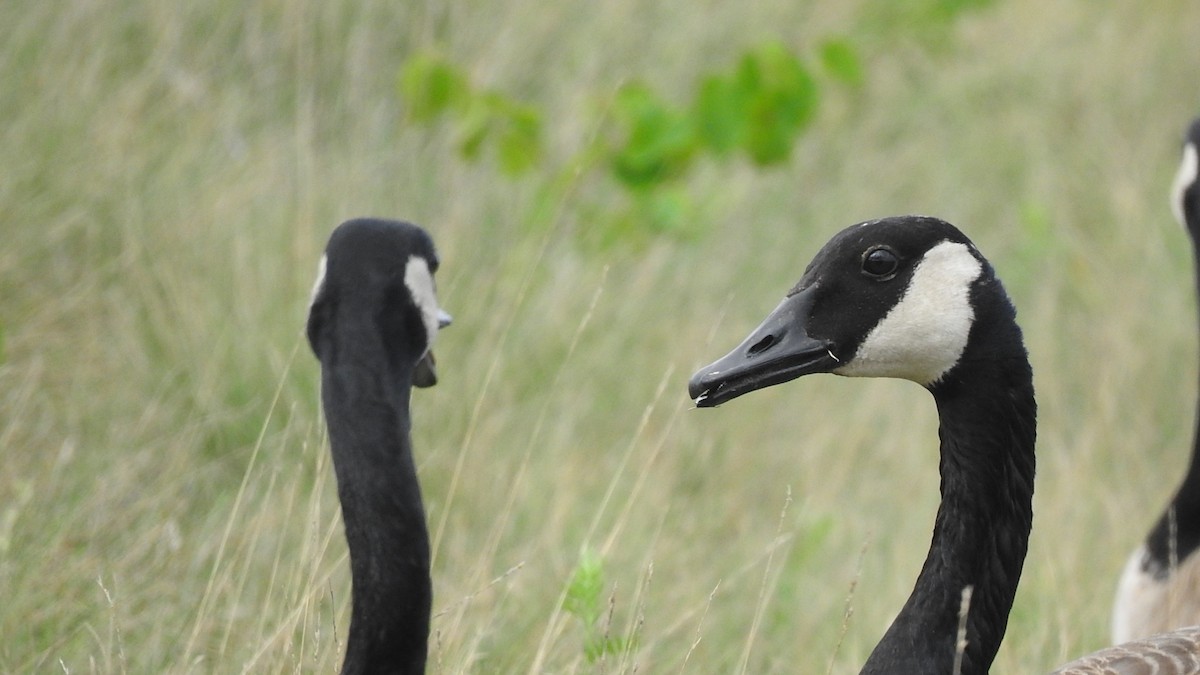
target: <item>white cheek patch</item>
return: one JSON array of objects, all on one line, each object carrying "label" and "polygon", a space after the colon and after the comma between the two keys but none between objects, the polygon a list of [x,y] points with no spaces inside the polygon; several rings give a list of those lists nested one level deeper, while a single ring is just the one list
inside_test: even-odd
[{"label": "white cheek patch", "polygon": [[310,294],[310,301],[309,306],[311,311],[312,306],[316,299],[325,281],[327,266],[327,256],[323,254],[318,264],[317,276]]},{"label": "white cheek patch", "polygon": [[1184,148],[1182,161],[1172,185],[1171,196],[1171,209],[1177,221],[1182,225],[1186,226],[1183,201],[1185,192],[1189,186],[1195,183],[1200,169],[1200,162],[1196,145],[1192,143],[1187,143]]},{"label": "white cheek patch", "polygon": [[406,264],[404,280],[415,303],[421,312],[423,322],[427,331],[427,348],[431,347],[438,332],[441,319],[445,314],[438,304],[432,274],[425,259],[416,255],[410,256]]},{"label": "white cheek patch", "polygon": [[833,372],[847,376],[904,378],[925,385],[935,382],[959,360],[966,346],[974,315],[970,300],[970,286],[980,275],[983,266],[963,243],[945,241],[931,248],[920,261],[902,298],[868,334],[851,360]]}]

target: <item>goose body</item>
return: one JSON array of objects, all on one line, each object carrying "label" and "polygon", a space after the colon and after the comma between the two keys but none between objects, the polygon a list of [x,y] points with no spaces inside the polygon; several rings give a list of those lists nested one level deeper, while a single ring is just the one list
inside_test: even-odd
[{"label": "goose body", "polygon": [[[1188,625],[1200,624],[1200,480],[1200,426],[1194,438],[1190,465],[1177,491],[1143,542],[1131,555],[1118,582],[1112,621],[1113,642],[1119,643]],[[1197,181],[1200,164],[1200,118],[1192,123],[1185,138],[1181,162],[1171,190],[1171,208],[1176,218],[1187,230],[1193,245],[1194,258],[1200,262],[1200,186]],[[1195,273],[1197,296],[1200,300],[1200,266]],[[1195,422],[1200,425],[1199,411]]]},{"label": "goose body", "polygon": [[437,382],[431,348],[439,328],[449,323],[449,317],[438,307],[433,278],[439,263],[431,238],[420,227],[398,221],[361,219],[344,222],[332,233],[320,266],[307,321],[307,338],[321,365],[321,391],[351,564],[352,610],[342,673],[424,673],[432,598],[428,533],[412,452],[409,406],[411,387],[431,386]]},{"label": "goose body", "polygon": [[[735,350],[693,374],[688,392],[700,408],[719,405],[756,390],[815,373],[910,379],[932,394],[939,416],[941,495],[929,552],[909,598],[867,660],[861,672],[918,675],[987,673],[1002,641],[1024,561],[1031,527],[1035,464],[1036,408],[1031,369],[1013,306],[990,264],[956,227],[933,217],[905,216],[860,223],[838,233],[816,255],[799,282],[769,316]],[[1105,656],[1127,672],[1185,673],[1192,670],[1139,670],[1151,662],[1136,647],[1125,653]],[[958,647],[961,598],[968,587],[973,590],[965,623],[965,647]],[[1180,633],[1175,644],[1196,640],[1196,634]]]},{"label": "goose body", "polygon": [[1126,642],[1094,653],[1071,662],[1054,671],[1051,675],[1191,675],[1200,672],[1200,627],[1190,627]]}]

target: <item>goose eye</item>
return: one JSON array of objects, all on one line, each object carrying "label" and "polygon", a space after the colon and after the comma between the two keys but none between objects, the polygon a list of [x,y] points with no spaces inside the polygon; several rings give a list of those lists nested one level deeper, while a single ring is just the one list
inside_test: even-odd
[{"label": "goose eye", "polygon": [[869,276],[883,279],[894,274],[899,266],[899,260],[895,253],[887,248],[879,247],[869,250],[864,256],[862,262],[862,271]]}]

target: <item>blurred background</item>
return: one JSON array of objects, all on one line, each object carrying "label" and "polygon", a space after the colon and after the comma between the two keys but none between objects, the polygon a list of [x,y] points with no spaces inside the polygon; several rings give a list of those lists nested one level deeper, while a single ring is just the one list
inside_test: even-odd
[{"label": "blurred background", "polygon": [[686,378],[739,342],[778,301],[823,242],[847,224],[884,215],[925,212],[957,223],[992,261],[1016,302],[1034,365],[1041,414],[1034,536],[997,672],[1034,672],[1105,645],[1116,574],[1173,491],[1189,457],[1196,397],[1197,325],[1189,243],[1166,201],[1184,127],[1200,110],[1199,4],[996,0],[688,2],[206,2],[8,0],[0,5],[0,607],[0,672],[335,672],[348,625],[349,571],[317,393],[318,367],[301,335],[316,262],[333,226],[360,214],[399,218],[425,225],[440,247],[439,295],[456,322],[438,338],[440,385],[414,395],[414,440],[435,550],[430,672],[855,673],[907,596],[925,555],[938,498],[936,415],[931,399],[911,382],[812,377],[707,411],[692,410]]}]

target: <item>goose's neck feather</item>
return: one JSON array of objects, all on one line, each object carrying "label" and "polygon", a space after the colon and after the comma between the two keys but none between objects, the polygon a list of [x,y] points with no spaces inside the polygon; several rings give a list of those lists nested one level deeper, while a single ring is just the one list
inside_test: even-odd
[{"label": "goose's neck feather", "polygon": [[1193,452],[1189,466],[1180,485],[1169,504],[1150,531],[1145,542],[1148,558],[1146,571],[1160,578],[1164,578],[1172,568],[1177,566],[1200,548],[1200,411],[1198,411]]},{"label": "goose's neck feather", "polygon": [[1017,332],[1006,337],[1011,355],[972,360],[971,352],[941,381],[931,387],[939,411],[941,502],[935,523],[930,550],[910,598],[864,666],[863,673],[915,673],[952,672],[963,588],[972,586],[961,672],[965,675],[987,672],[1002,640],[1024,562],[1032,520],[1032,501],[1035,467],[1036,408],[1030,366]]},{"label": "goose's neck feather", "polygon": [[[1200,404],[1199,402],[1194,422],[1193,447],[1189,466],[1179,487],[1166,508],[1148,534],[1145,544],[1148,556],[1146,572],[1164,579],[1171,569],[1200,548]],[[1200,298],[1200,263],[1194,270],[1195,297]],[[1200,241],[1193,236],[1193,252],[1195,260],[1200,260]]]},{"label": "goose's neck feather", "polygon": [[352,614],[343,673],[361,673],[366,665],[380,672],[423,672],[431,597],[428,532],[411,448],[409,410],[412,368],[397,368],[378,337],[365,333],[329,344],[322,360],[322,392],[351,563],[352,581]]}]

